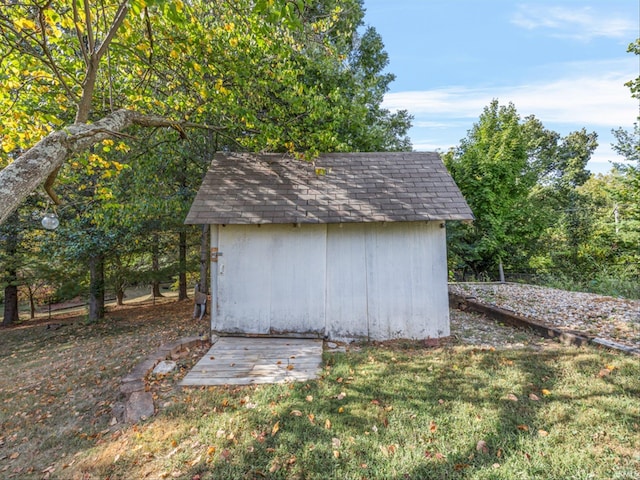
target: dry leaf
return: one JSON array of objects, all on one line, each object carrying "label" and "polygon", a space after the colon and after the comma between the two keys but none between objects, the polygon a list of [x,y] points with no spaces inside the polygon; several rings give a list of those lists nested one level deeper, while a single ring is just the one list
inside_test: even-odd
[{"label": "dry leaf", "polygon": [[306,397],[306,401],[308,402],[312,402],[313,400],[313,396],[311,395],[307,395]]},{"label": "dry leaf", "polygon": [[279,421],[274,424],[274,425],[271,432],[271,436],[275,436],[279,429]]},{"label": "dry leaf", "polygon": [[483,440],[479,440],[481,441],[478,441],[476,446],[476,450],[481,453],[486,454],[490,451],[489,450],[487,443]]},{"label": "dry leaf", "polygon": [[518,401],[518,397],[515,395],[511,393],[507,395],[506,395],[505,399],[516,402]]},{"label": "dry leaf", "polygon": [[338,412],[339,413],[341,414],[344,413],[344,407],[339,407]]},{"label": "dry leaf", "polygon": [[602,378],[610,375],[611,374],[611,370],[604,368],[600,370],[597,376],[600,378]]},{"label": "dry leaf", "polygon": [[212,455],[216,452],[216,447],[214,446],[210,446],[207,451],[207,455],[211,456]]},{"label": "dry leaf", "polygon": [[326,419],[325,422],[325,429],[331,429],[331,421],[328,419]]},{"label": "dry leaf", "polygon": [[333,437],[335,438],[332,438],[332,447],[335,448],[339,448],[341,445],[341,440],[337,438]]},{"label": "dry leaf", "polygon": [[287,371],[288,370],[290,371],[294,369],[294,365],[293,364],[289,364],[287,367]]},{"label": "dry leaf", "polygon": [[334,450],[333,453],[334,456],[337,460],[340,456],[340,452],[336,450]]},{"label": "dry leaf", "polygon": [[544,430],[538,430],[538,435],[542,437],[544,437],[548,436],[548,432]]},{"label": "dry leaf", "polygon": [[277,471],[281,468],[281,466],[278,460],[279,459],[274,459],[270,468],[269,467],[269,471],[270,473],[274,473]]},{"label": "dry leaf", "polygon": [[298,417],[300,417],[302,416],[302,412],[298,410],[292,410],[290,413],[290,415]]},{"label": "dry leaf", "polygon": [[432,432],[433,433],[437,431],[437,426],[435,422],[433,421],[430,422],[430,428],[429,426],[430,432]]},{"label": "dry leaf", "polygon": [[541,392],[544,396],[547,396],[551,394],[551,391],[550,391],[546,389],[542,389]]},{"label": "dry leaf", "polygon": [[540,399],[536,394],[532,393],[529,394],[529,399],[533,401],[539,401]]},{"label": "dry leaf", "polygon": [[14,459],[18,458],[20,455],[20,453],[19,452],[15,452],[11,454],[10,453],[9,459],[13,460]]},{"label": "dry leaf", "polygon": [[341,377],[339,377],[336,381],[338,382],[336,383],[341,383],[343,382],[343,378]]},{"label": "dry leaf", "polygon": [[311,423],[314,424],[315,422],[315,415],[313,413],[309,413],[311,414],[308,414],[308,417]]},{"label": "dry leaf", "polygon": [[337,400],[342,400],[346,397],[346,393],[344,392],[342,392],[336,396]]},{"label": "dry leaf", "polygon": [[471,466],[470,465],[465,463],[459,463],[454,465],[454,469],[455,471],[459,471],[467,468]]},{"label": "dry leaf", "polygon": [[529,427],[527,425],[523,424],[519,425],[518,424],[517,428],[522,431],[529,431]]}]

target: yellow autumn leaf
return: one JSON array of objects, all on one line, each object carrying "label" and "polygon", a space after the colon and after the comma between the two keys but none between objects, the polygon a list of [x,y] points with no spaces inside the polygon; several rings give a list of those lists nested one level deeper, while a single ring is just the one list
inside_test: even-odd
[{"label": "yellow autumn leaf", "polygon": [[35,30],[37,29],[37,25],[32,20],[23,17],[16,19],[14,22],[14,26],[20,30],[27,30],[25,29]]},{"label": "yellow autumn leaf", "polygon": [[271,436],[275,436],[276,434],[279,430],[279,421],[274,424],[274,425],[271,432]]},{"label": "yellow autumn leaf", "polygon": [[542,389],[541,392],[543,395],[547,396],[551,394],[551,393],[552,392],[547,389]]}]

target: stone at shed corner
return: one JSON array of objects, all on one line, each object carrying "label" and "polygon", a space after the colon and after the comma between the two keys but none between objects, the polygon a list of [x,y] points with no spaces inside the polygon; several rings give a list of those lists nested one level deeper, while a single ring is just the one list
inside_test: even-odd
[{"label": "stone at shed corner", "polygon": [[155,412],[152,393],[137,391],[132,393],[126,403],[125,410],[125,421],[129,423],[136,423],[143,419],[153,416]]},{"label": "stone at shed corner", "polygon": [[173,371],[177,368],[177,365],[175,361],[173,361],[165,360],[158,363],[153,370],[153,374],[167,374]]}]

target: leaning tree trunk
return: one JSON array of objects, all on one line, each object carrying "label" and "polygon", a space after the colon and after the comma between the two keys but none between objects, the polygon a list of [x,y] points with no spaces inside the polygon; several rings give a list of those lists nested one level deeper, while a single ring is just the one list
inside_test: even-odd
[{"label": "leaning tree trunk", "polygon": [[105,312],[105,292],[104,269],[104,257],[101,255],[94,255],[89,258],[90,282],[89,309],[89,321],[93,322],[104,318]]},{"label": "leaning tree trunk", "polygon": [[187,122],[176,122],[159,116],[147,115],[124,109],[115,112],[91,124],[75,124],[51,133],[0,171],[0,224],[5,222],[7,218],[27,196],[41,185],[73,154],[88,150],[91,146],[104,140],[119,137],[121,131],[133,125],[152,127],[168,127],[176,129],[184,136],[182,127],[192,127],[209,128]]},{"label": "leaning tree trunk", "polygon": [[188,299],[187,290],[187,281],[186,277],[187,263],[186,252],[187,254],[187,235],[186,231],[182,230],[179,234],[179,295],[178,300],[184,300]]}]

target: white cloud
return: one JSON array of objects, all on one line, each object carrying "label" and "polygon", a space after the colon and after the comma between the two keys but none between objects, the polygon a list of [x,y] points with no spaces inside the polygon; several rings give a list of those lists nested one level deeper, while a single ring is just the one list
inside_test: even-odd
[{"label": "white cloud", "polygon": [[565,70],[579,72],[550,80],[510,86],[477,88],[467,87],[455,87],[421,91],[413,91],[390,93],[385,96],[384,107],[391,110],[405,109],[416,117],[416,126],[448,126],[456,119],[476,119],[491,100],[497,98],[501,104],[513,103],[522,116],[533,114],[544,123],[577,124],[587,127],[592,126],[614,127],[631,125],[639,115],[638,101],[633,99],[624,83],[637,75],[637,65],[634,60],[626,61],[593,63],[590,68],[590,73],[584,72],[584,65],[565,66]]},{"label": "white cloud", "polygon": [[557,37],[570,38],[583,41],[588,41],[594,38],[599,37],[626,39],[637,37],[637,23],[626,15],[611,11],[611,9],[596,11],[588,6],[580,8],[552,7],[545,5],[534,5],[526,4],[518,6],[518,11],[512,15],[511,22],[517,26],[530,30],[548,30],[550,35]]}]

